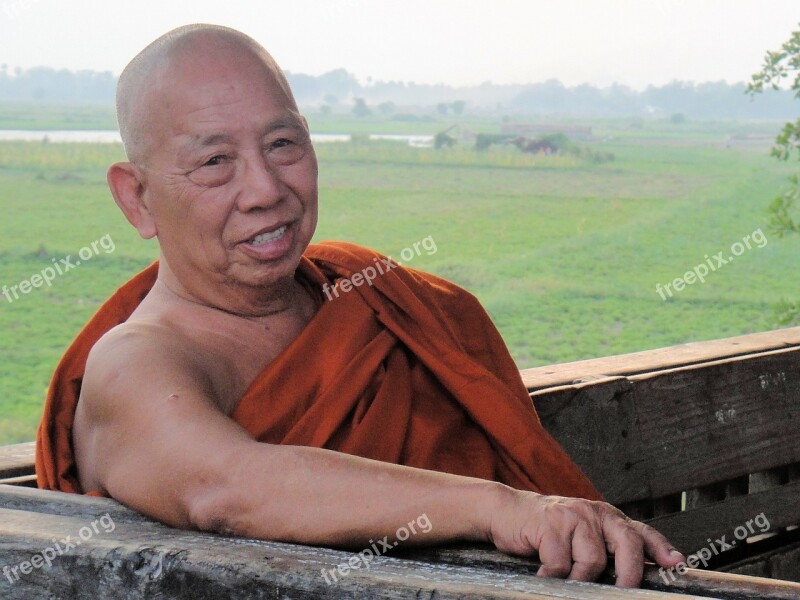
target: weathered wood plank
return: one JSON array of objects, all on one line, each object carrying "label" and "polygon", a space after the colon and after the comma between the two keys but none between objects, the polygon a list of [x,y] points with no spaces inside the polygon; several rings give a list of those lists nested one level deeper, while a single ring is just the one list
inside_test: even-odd
[{"label": "weathered wood plank", "polygon": [[37,486],[37,477],[34,475],[26,475],[24,476],[5,478],[0,479],[0,485],[12,485],[36,488]]},{"label": "weathered wood plank", "polygon": [[764,554],[748,558],[722,568],[726,571],[743,575],[786,580],[789,581],[800,582],[800,542]]},{"label": "weathered wood plank", "polygon": [[[496,573],[489,569],[459,567],[384,556],[373,559],[367,568],[352,569],[327,583],[323,573],[349,562],[357,555],[341,551],[250,540],[174,530],[150,522],[114,523],[113,530],[109,527],[92,536],[82,536],[80,545],[51,560],[52,567],[34,568],[0,577],[0,594],[10,600],[35,597],[67,597],[77,600],[98,600],[141,597],[169,599],[256,598],[406,598],[410,597],[527,599],[532,598],[613,599],[700,598],[645,590],[622,590],[607,586],[539,578],[531,573]],[[16,566],[54,546],[53,538],[74,537],[90,525],[88,519],[0,509],[0,553],[6,565]]]},{"label": "weathered wood plank", "polygon": [[[688,568],[683,575],[678,574],[673,578],[667,573],[663,574],[655,565],[646,565],[642,588],[709,597],[732,599],[750,598],[754,599],[797,600],[800,596],[800,583],[776,581],[762,577],[734,576],[730,574]],[[451,546],[403,551],[402,555],[437,564],[448,564],[470,568],[476,567],[489,568],[494,572],[504,572],[512,574],[525,571],[530,568],[528,559],[503,555],[485,546],[452,545]],[[608,573],[603,580],[610,583],[613,579]]]},{"label": "weathered wood plank", "polygon": [[[35,513],[69,516],[85,523],[107,513],[116,524],[126,523],[136,527],[143,523],[160,527],[170,535],[175,531],[157,524],[112,500],[86,497],[60,493],[0,486],[0,507],[29,511]],[[497,574],[504,573],[527,575],[535,573],[538,565],[535,560],[506,556],[488,547],[468,545],[453,545],[437,548],[404,550],[398,556],[409,558],[419,561],[447,564],[457,567],[487,569]],[[758,587],[764,582],[740,580],[737,587],[723,586],[713,577],[706,582],[707,572],[691,570],[666,586],[654,566],[646,571],[645,588],[723,598],[733,598],[744,589],[752,589],[747,585]],[[785,589],[779,586],[771,590],[772,596],[749,595],[750,598],[764,597],[779,598],[795,597],[786,595]],[[605,582],[613,581],[609,576]]]},{"label": "weathered wood plank", "polygon": [[652,476],[649,465],[640,459],[645,454],[645,444],[641,438],[632,389],[632,383],[626,378],[617,377],[594,383],[579,384],[535,392],[532,397],[542,423],[586,474],[609,502],[616,504],[652,497],[649,482]]},{"label": "weathered wood plank", "polygon": [[[746,522],[750,521],[754,531],[746,537],[771,532],[776,532],[782,528],[800,522],[800,481],[779,487],[749,495],[733,497],[723,501],[707,504],[683,512],[653,518],[646,522],[668,537],[681,551],[691,553],[709,545],[708,540],[716,541],[726,536],[724,542],[735,546],[743,542],[738,540],[734,530],[741,526],[739,538],[749,529]],[[756,524],[752,521],[763,514]],[[766,519],[768,527],[761,525]]]},{"label": "weathered wood plank", "polygon": [[91,519],[100,514],[109,514],[115,522],[134,523],[153,522],[146,517],[109,498],[102,498],[4,485],[0,485],[0,508],[36,513],[73,517],[81,519]]},{"label": "weathered wood plank", "polygon": [[639,352],[525,369],[521,371],[522,377],[529,390],[533,391],[548,387],[567,385],[579,380],[594,379],[607,376],[629,375],[694,364],[731,357],[800,345],[800,327],[796,327],[761,333],[751,334],[724,339],[690,343]]},{"label": "weathered wood plank", "polygon": [[[800,348],[792,348],[623,378],[615,377],[596,382],[565,386],[534,392],[532,398],[544,425],[581,467],[610,502],[620,504],[659,498],[794,463],[800,462],[800,440],[794,424],[800,421]],[[731,488],[730,494],[742,492]]]},{"label": "weathered wood plank", "polygon": [[648,441],[639,459],[648,464],[650,496],[655,497],[703,486],[800,461],[800,440],[796,425],[800,420],[800,349],[774,351],[745,358],[735,358],[652,374],[632,376],[634,403],[640,426],[641,439]]},{"label": "weathered wood plank", "polygon": [[0,446],[0,479],[14,477],[29,475],[34,474],[35,452],[35,442],[24,443],[6,446]]}]

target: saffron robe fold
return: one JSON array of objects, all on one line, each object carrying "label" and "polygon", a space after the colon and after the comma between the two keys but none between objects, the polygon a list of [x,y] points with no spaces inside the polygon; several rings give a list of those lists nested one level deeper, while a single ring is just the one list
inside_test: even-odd
[{"label": "saffron robe fold", "polygon": [[[516,488],[544,493],[600,499],[600,495],[540,423],[516,367],[495,327],[476,299],[466,291],[438,277],[402,267],[389,268],[381,255],[362,247],[342,242],[328,242],[309,246],[298,268],[297,279],[321,302],[318,311],[298,337],[254,379],[231,417],[260,442],[319,447],[392,463],[500,481]],[[60,362],[50,385],[37,441],[36,465],[39,487],[82,494],[72,447],[72,425],[88,354],[93,344],[108,330],[126,320],[154,284],[157,274],[157,262],[126,283],[107,301],[81,331]],[[359,284],[346,291],[339,284],[345,278]],[[381,270],[368,284],[362,274]]]}]

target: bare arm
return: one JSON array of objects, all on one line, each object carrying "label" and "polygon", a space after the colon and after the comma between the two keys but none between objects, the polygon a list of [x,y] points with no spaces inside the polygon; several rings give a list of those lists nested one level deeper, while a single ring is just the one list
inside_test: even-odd
[{"label": "bare arm", "polygon": [[607,552],[615,553],[619,585],[639,585],[645,553],[667,568],[683,558],[670,553],[670,543],[654,530],[628,520],[607,504],[517,491],[498,483],[390,464],[321,449],[258,443],[217,407],[209,381],[180,346],[148,342],[148,337],[137,332],[107,335],[91,352],[76,420],[75,443],[83,485],[95,483],[119,501],[147,515],[177,527],[201,529],[263,539],[364,548],[373,540],[394,536],[398,528],[423,515],[432,523],[429,533],[412,536],[406,543],[429,544],[455,540],[490,541],[503,551],[523,556],[538,552],[544,565],[540,574],[584,580],[596,579],[605,566]]}]

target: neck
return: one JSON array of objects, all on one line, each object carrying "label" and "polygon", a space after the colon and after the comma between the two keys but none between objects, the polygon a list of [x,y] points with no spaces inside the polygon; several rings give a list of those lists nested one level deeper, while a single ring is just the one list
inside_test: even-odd
[{"label": "neck", "polygon": [[185,282],[177,277],[162,256],[160,260],[158,278],[152,290],[165,300],[178,301],[252,320],[269,319],[278,315],[296,313],[314,315],[314,301],[293,275],[280,280],[269,285],[254,287],[222,280],[198,280]]}]

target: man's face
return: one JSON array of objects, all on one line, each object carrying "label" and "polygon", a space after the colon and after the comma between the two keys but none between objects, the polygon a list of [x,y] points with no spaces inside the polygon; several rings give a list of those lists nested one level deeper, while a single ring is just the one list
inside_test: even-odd
[{"label": "man's face", "polygon": [[145,198],[155,220],[162,254],[181,283],[190,289],[205,285],[223,285],[232,290],[274,285],[292,278],[301,256],[313,236],[317,219],[317,162],[305,122],[268,68],[249,55],[211,47],[196,49],[203,58],[179,60],[177,67],[167,69],[156,83],[158,103],[149,104],[158,113],[150,121],[157,129],[144,162]]}]

